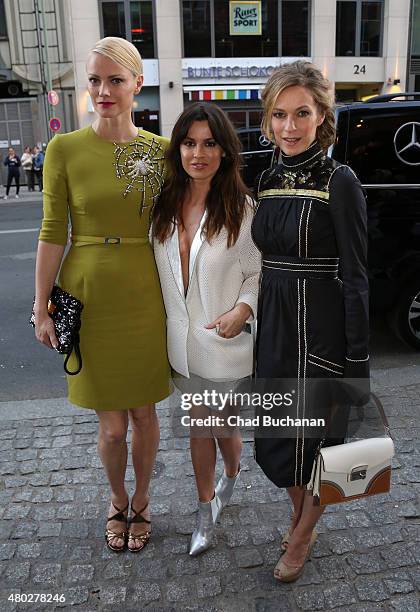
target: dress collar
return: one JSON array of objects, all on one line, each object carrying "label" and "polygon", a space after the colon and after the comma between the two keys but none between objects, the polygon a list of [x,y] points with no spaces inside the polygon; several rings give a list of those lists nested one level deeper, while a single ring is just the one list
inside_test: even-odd
[{"label": "dress collar", "polygon": [[313,160],[322,155],[323,152],[318,141],[314,141],[306,150],[296,155],[287,155],[281,151],[281,158],[280,160],[283,166],[287,168],[299,168],[305,166],[309,162]]}]

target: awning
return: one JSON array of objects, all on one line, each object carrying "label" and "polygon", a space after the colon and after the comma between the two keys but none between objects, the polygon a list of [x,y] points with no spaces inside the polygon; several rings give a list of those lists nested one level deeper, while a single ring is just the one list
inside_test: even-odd
[{"label": "awning", "polygon": [[190,87],[184,87],[184,91],[189,94],[189,100],[195,101],[228,100],[258,100],[260,97],[260,88],[246,88],[242,87],[240,88],[216,87],[202,89],[196,86],[192,86]]}]

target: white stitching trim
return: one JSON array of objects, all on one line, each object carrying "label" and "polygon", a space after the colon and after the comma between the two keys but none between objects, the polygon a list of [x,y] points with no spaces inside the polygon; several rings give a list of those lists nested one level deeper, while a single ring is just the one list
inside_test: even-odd
[{"label": "white stitching trim", "polygon": [[300,217],[298,235],[298,252],[300,258],[301,256],[301,228],[302,220],[305,208],[306,201],[305,199],[302,205],[302,209]]},{"label": "white stitching trim", "polygon": [[344,366],[341,366],[341,365],[331,361],[325,359],[313,354],[309,354],[309,356],[315,359],[318,359],[325,362],[330,364],[336,366],[337,368],[344,369]]},{"label": "white stitching trim", "polygon": [[329,193],[330,183],[335,173],[339,168],[344,167],[342,166],[338,166],[338,167],[334,169],[330,176],[326,187],[327,191]]},{"label": "white stitching trim", "polygon": [[257,201],[257,206],[255,210],[254,217],[258,211],[259,207],[261,203],[261,199],[259,199],[259,196],[261,181],[264,175],[269,169],[268,167],[267,169],[262,172],[259,179],[256,197]]},{"label": "white stitching trim", "polygon": [[329,192],[330,183],[333,176],[334,176],[335,172],[341,168],[347,168],[353,175],[356,179],[357,181],[359,180],[357,176],[351,167],[347,165],[343,164],[334,169],[330,176],[327,186],[327,191]]},{"label": "white stitching trim", "polygon": [[[303,323],[304,331],[303,329],[304,345],[304,361],[303,384],[303,418],[305,418],[306,396],[306,376],[307,354],[306,322],[306,278],[303,281]],[[300,485],[302,485],[303,475],[304,450],[305,436],[305,428],[302,424],[302,434],[301,457],[301,466],[300,481]]]},{"label": "white stitching trim", "polygon": [[351,359],[347,357],[345,357],[346,360],[352,362],[363,362],[368,361],[370,357],[369,358],[369,354],[366,358],[362,359]]},{"label": "white stitching trim", "polygon": [[311,364],[329,371],[339,375],[342,376],[344,372],[340,372],[326,366],[322,365],[318,363],[313,362],[312,360],[308,359],[308,363],[312,363]]},{"label": "white stitching trim", "polygon": [[337,272],[337,270],[323,270],[306,268],[303,270],[298,270],[291,268],[284,267],[280,268],[273,266],[268,266],[264,264],[263,263],[262,267],[279,270],[279,269],[283,270],[292,271],[297,273],[302,272],[309,272],[326,273],[330,273]]},{"label": "white stitching trim", "polygon": [[260,191],[260,189],[261,181],[264,175],[268,170],[269,169],[267,169],[263,171],[260,176],[258,184],[257,194],[257,196]]},{"label": "white stitching trim", "polygon": [[[339,267],[339,263],[330,264],[318,263],[320,264],[312,263],[301,263],[289,262],[279,261],[269,260],[263,259],[263,262],[272,263],[282,264],[290,266],[321,266],[326,267],[324,266],[333,267]],[[313,259],[317,259],[315,258],[310,258]]]},{"label": "white stitching trim", "polygon": [[[295,194],[291,195],[283,194],[282,193],[281,198],[287,197],[292,198],[307,198],[308,196],[301,195]],[[317,196],[311,196],[311,198],[316,200],[321,203],[328,206],[329,203],[328,200],[323,200],[320,198],[315,197]],[[260,198],[261,200],[266,198],[273,197],[278,197],[276,196],[261,196]]]},{"label": "white stitching trim", "polygon": [[305,259],[314,260],[339,260],[339,258],[335,257],[308,257]]},{"label": "white stitching trim", "polygon": [[[300,418],[299,417],[300,389],[300,364],[301,360],[300,347],[300,279],[297,279],[297,304],[298,308],[297,317],[298,346],[298,356],[297,389],[296,419]],[[297,427],[295,447],[295,486],[297,486],[297,466],[298,450],[299,428]]]},{"label": "white stitching trim", "polygon": [[290,164],[284,163],[283,158],[283,154],[282,157],[282,162],[285,168],[293,168],[301,166],[309,162],[314,159],[318,156],[324,152],[321,150],[319,151],[311,157],[304,161],[296,164]]},{"label": "white stitching trim", "polygon": [[312,201],[310,201],[309,206],[309,210],[307,216],[306,223],[306,227],[305,246],[305,257],[307,257],[308,253],[308,236],[309,222],[310,212],[311,214]]}]

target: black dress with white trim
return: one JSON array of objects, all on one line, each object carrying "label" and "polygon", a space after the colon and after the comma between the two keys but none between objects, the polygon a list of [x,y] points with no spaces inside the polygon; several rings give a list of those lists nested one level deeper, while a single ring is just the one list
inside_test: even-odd
[{"label": "black dress with white trim", "polygon": [[[340,378],[369,380],[368,340],[369,332],[368,308],[367,249],[366,203],[360,182],[349,167],[339,164],[325,155],[315,141],[307,150],[296,156],[281,156],[280,163],[262,173],[258,186],[258,207],[252,226],[253,239],[262,253],[263,262],[259,296],[256,368],[258,378],[294,381],[297,393],[293,403],[292,416],[299,419],[319,413],[314,394],[307,392],[310,379],[322,379],[332,386]],[[256,460],[270,480],[280,487],[303,486],[309,481],[315,454],[321,438],[313,438],[305,427],[297,427],[295,438],[269,437],[255,437]],[[337,394],[331,393],[333,405],[337,409]]]}]

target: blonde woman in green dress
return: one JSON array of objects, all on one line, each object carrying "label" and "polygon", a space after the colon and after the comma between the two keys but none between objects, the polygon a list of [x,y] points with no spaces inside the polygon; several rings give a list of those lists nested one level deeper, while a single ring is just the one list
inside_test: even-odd
[{"label": "blonde woman in green dress", "polygon": [[[80,336],[83,365],[80,374],[68,377],[69,399],[76,405],[95,410],[99,420],[98,451],[110,483],[111,497],[106,533],[107,544],[113,551],[122,551],[127,546],[132,553],[141,550],[150,538],[149,486],[159,442],[159,427],[154,404],[169,395],[169,372],[166,353],[165,316],[156,268],[148,238],[150,209],[162,189],[166,139],[136,128],[131,118],[133,97],[140,92],[143,82],[141,56],[132,44],[120,38],[108,37],[99,41],[89,54],[87,62],[88,88],[97,117],[92,126],[54,137],[48,146],[44,167],[44,214],[38,249],[36,269],[36,335],[39,341],[53,349],[57,344],[53,324],[47,312],[47,303],[60,266],[59,285],[84,303]],[[132,455],[136,484],[128,519],[128,496],[125,484],[127,457],[126,437],[129,419],[132,427]],[[71,219],[71,246],[62,263]],[[73,370],[72,358],[68,368]]]}]

